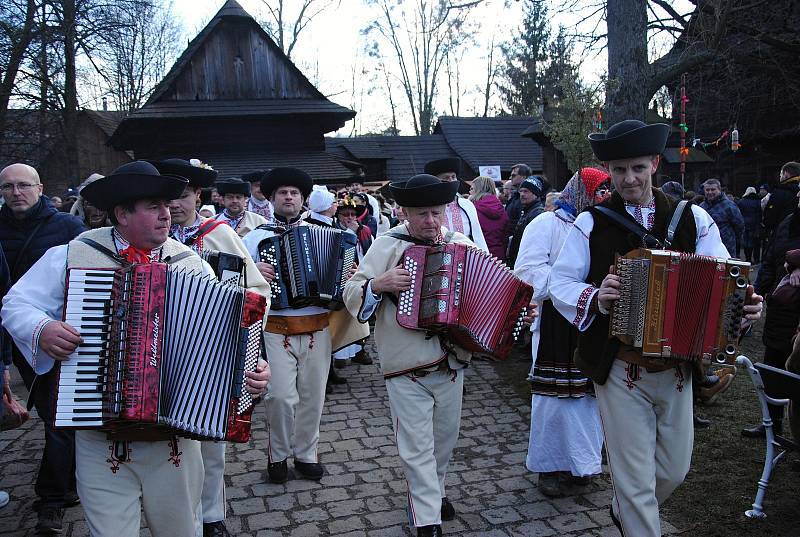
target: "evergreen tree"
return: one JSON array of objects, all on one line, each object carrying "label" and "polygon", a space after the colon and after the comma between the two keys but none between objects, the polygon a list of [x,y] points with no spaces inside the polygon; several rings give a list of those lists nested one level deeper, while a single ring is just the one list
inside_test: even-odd
[{"label": "evergreen tree", "polygon": [[565,98],[564,85],[572,81],[578,82],[579,77],[576,66],[571,61],[573,49],[572,42],[566,37],[566,31],[563,26],[559,26],[559,30],[557,35],[548,46],[549,62],[541,77],[542,93],[545,107],[555,104]]},{"label": "evergreen tree", "polygon": [[548,10],[544,0],[525,0],[523,25],[511,41],[500,46],[506,65],[502,72],[504,83],[498,87],[507,112],[513,115],[533,115],[537,113],[539,105],[542,104],[543,90],[542,84],[547,61],[550,32],[548,20]]}]

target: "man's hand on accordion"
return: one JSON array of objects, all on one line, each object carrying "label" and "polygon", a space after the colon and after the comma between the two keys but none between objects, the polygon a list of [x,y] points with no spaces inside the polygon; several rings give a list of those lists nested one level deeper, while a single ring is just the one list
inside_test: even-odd
[{"label": "man's hand on accordion", "polygon": [[273,266],[267,263],[261,262],[256,262],[255,264],[258,270],[268,283],[272,281],[275,277],[275,270]]},{"label": "man's hand on accordion", "polygon": [[51,321],[46,324],[42,330],[39,339],[39,345],[40,349],[56,360],[66,360],[76,349],[80,345],[82,341],[80,334],[75,328],[64,322],[58,321]]},{"label": "man's hand on accordion", "polygon": [[397,266],[377,277],[371,280],[371,288],[373,293],[377,295],[386,292],[398,293],[407,290],[411,288],[411,276],[408,270],[401,266]]},{"label": "man's hand on accordion", "polygon": [[523,323],[526,327],[530,327],[530,326],[538,315],[538,310],[537,312],[538,305],[533,301],[531,301],[527,308],[526,313],[521,319]]},{"label": "man's hand on accordion", "polygon": [[610,311],[614,302],[620,298],[619,287],[620,289],[620,280],[619,276],[615,274],[615,267],[612,265],[609,269],[609,273],[603,280],[597,294],[598,303],[602,311]]},{"label": "man's hand on accordion", "polygon": [[748,285],[746,293],[747,298],[743,307],[744,315],[741,322],[741,329],[743,330],[761,317],[761,314],[763,306],[763,297],[755,293],[753,285]]},{"label": "man's hand on accordion", "polygon": [[245,373],[246,377],[245,383],[247,391],[256,397],[262,396],[266,391],[267,385],[271,377],[270,365],[264,360],[260,358],[255,371],[249,371]]}]

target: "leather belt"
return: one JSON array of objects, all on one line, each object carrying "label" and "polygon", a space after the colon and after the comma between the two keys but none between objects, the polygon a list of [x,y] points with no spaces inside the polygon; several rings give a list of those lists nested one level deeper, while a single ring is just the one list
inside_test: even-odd
[{"label": "leather belt", "polygon": [[329,324],[329,313],[322,313],[320,314],[297,316],[285,316],[269,315],[266,324],[265,331],[272,333],[284,335],[294,335],[312,333],[326,328]]},{"label": "leather belt", "polygon": [[665,371],[672,369],[681,364],[679,360],[668,358],[647,357],[642,355],[641,349],[622,343],[618,352],[617,358],[627,363],[637,365],[643,368],[649,373],[656,373]]}]

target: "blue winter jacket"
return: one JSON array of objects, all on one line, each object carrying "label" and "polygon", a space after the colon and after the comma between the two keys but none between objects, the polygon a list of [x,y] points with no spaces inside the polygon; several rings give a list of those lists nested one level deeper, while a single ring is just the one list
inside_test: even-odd
[{"label": "blue winter jacket", "polygon": [[[10,285],[13,285],[50,247],[66,244],[87,229],[79,218],[57,210],[46,196],[41,196],[37,204],[32,207],[22,219],[16,219],[7,204],[0,208],[0,243],[5,253],[10,273]],[[42,223],[28,245],[25,252],[20,251],[31,234],[40,223]]]},{"label": "blue winter jacket", "polygon": [[711,202],[707,200],[701,203],[701,207],[709,213],[717,225],[719,229],[722,241],[731,256],[738,257],[738,246],[741,240],[744,227],[744,221],[741,212],[734,202],[727,198],[726,194],[721,194],[718,198]]}]

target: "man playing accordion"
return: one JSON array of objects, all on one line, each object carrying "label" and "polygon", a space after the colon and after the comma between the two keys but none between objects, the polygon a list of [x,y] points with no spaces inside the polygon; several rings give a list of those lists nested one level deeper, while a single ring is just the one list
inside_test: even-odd
[{"label": "man playing accordion", "polygon": [[344,296],[348,310],[364,324],[376,312],[375,336],[381,368],[385,379],[397,445],[409,490],[409,520],[419,536],[441,535],[441,521],[455,518],[455,510],[446,497],[444,486],[448,465],[459,434],[463,388],[463,369],[469,365],[471,354],[463,349],[445,344],[439,336],[430,337],[425,331],[407,330],[397,323],[396,294],[411,288],[411,276],[408,270],[398,266],[405,250],[414,244],[431,245],[451,242],[471,244],[467,237],[457,232],[448,232],[443,226],[446,220],[445,206],[455,199],[458,182],[444,182],[431,175],[420,174],[405,182],[390,185],[393,195],[408,217],[406,222],[377,238],[363,259],[356,273],[346,285]]},{"label": "man playing accordion", "polygon": [[[634,119],[614,124],[605,134],[591,134],[589,138],[595,155],[609,171],[615,191],[600,207],[607,207],[629,224],[623,224],[594,207],[577,217],[551,273],[551,294],[555,307],[580,330],[576,363],[594,382],[601,416],[615,494],[611,509],[612,519],[625,537],[654,537],[660,535],[659,506],[683,480],[689,468],[693,443],[691,364],[668,359],[648,360],[638,349],[609,336],[609,311],[620,296],[620,278],[609,269],[615,262],[615,254],[624,254],[638,247],[659,248],[664,244],[675,207],[667,197],[652,186],[652,176],[656,170],[669,133],[669,126],[662,124],[647,125]],[[693,205],[679,217],[669,249],[729,259],[713,219],[702,208]],[[760,317],[762,299],[748,285],[744,312],[748,321]],[[637,224],[647,230],[646,243],[629,230]]]},{"label": "man playing accordion", "polygon": [[[67,245],[51,248],[5,296],[3,324],[38,374],[46,373],[59,361],[69,360],[82,341],[80,331],[61,320],[65,304],[65,281],[68,268],[118,268],[127,263],[167,262],[173,258],[175,267],[211,274],[210,267],[180,243],[168,237],[170,220],[168,201],[179,196],[189,182],[183,177],[161,175],[151,163],[136,161],[122,166],[113,173],[84,188],[82,195],[96,207],[108,210],[113,226],[87,231]],[[159,440],[138,440],[96,430],[77,430],[76,435],[76,467],[78,491],[91,534],[136,537],[140,530],[140,513],[143,508],[151,534],[155,536],[195,536],[203,479],[203,467],[199,441],[152,435]],[[256,371],[247,373],[246,389],[254,395],[263,394],[269,377],[263,359]]]}]

